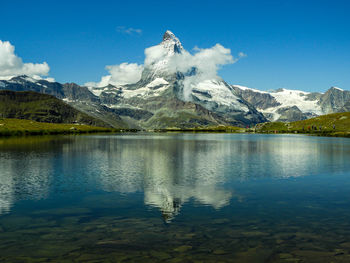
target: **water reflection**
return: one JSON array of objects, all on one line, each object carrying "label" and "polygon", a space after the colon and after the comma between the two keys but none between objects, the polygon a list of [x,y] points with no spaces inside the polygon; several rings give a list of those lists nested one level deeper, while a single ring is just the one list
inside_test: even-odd
[{"label": "water reflection", "polygon": [[6,167],[3,167],[0,163],[0,167],[3,172],[0,173],[0,215],[4,213],[5,213],[9,212],[12,205],[14,201],[14,192],[13,179],[11,175],[3,170]]},{"label": "water reflection", "polygon": [[49,198],[62,193],[82,191],[100,191],[117,192],[126,194],[144,192],[144,202],[147,206],[159,208],[166,222],[170,222],[180,211],[181,207],[191,200],[200,205],[204,205],[219,209],[229,204],[231,199],[235,195],[231,187],[226,187],[234,180],[247,180],[252,178],[265,177],[285,178],[343,171],[348,169],[346,159],[350,153],[350,142],[345,139],[333,139],[298,136],[255,136],[220,134],[173,134],[155,135],[90,136],[24,139],[0,141],[0,214],[9,212],[16,200]]},{"label": "water reflection", "polygon": [[29,139],[28,141],[23,141],[23,139],[13,139],[9,140],[1,141],[0,148],[0,214],[9,212],[15,201],[25,199],[37,200],[47,198],[49,194],[49,186],[52,179],[51,177],[54,167],[50,156],[47,156],[42,147],[36,148],[36,144]]},{"label": "water reflection", "polygon": [[91,158],[96,162],[90,162],[89,170],[98,170],[103,171],[97,174],[99,186],[106,191],[117,191],[125,193],[144,191],[144,204],[160,208],[165,221],[170,222],[174,216],[178,214],[182,204],[193,198],[203,205],[210,205],[217,209],[228,204],[232,195],[231,191],[222,189],[219,185],[225,184],[227,174],[222,163],[230,152],[228,147],[217,141],[207,143],[195,140],[183,140],[179,138],[160,137],[151,139],[142,137],[137,139],[132,136],[126,136],[118,141],[105,141],[109,151],[98,151]]}]

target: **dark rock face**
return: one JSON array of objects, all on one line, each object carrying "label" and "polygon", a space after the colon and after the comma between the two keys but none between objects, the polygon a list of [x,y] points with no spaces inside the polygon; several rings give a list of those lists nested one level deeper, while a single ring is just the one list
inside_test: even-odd
[{"label": "dark rock face", "polygon": [[62,88],[62,85],[56,82],[51,82],[44,80],[40,80],[33,82],[28,80],[28,77],[24,75],[20,75],[22,76],[17,76],[7,81],[4,80],[0,81],[0,90],[24,91],[31,91],[46,94],[52,95],[58,98],[62,99],[65,97],[64,92]]},{"label": "dark rock face", "polygon": [[277,121],[288,122],[297,121],[307,119],[307,116],[296,106],[292,106],[294,107],[286,107],[278,109],[277,112],[280,116]]},{"label": "dark rock face", "polygon": [[321,96],[319,103],[322,109],[325,114],[339,112],[343,111],[343,108],[346,103],[350,100],[350,91],[346,91],[333,87],[326,92]]},{"label": "dark rock face", "polygon": [[350,112],[350,99],[349,102],[348,100],[340,110],[339,112]]},{"label": "dark rock face", "polygon": [[97,102],[98,100],[98,98],[94,95],[85,87],[80,86],[74,83],[67,83],[62,85],[62,90],[65,98],[71,101],[75,101],[77,100],[82,101],[86,101]]},{"label": "dark rock face", "polygon": [[275,107],[280,105],[280,103],[276,101],[276,99],[268,93],[256,92],[254,90],[248,89],[243,90],[236,86],[232,85],[233,89],[234,89],[236,94],[240,96],[246,101],[258,109],[266,109],[271,107]]},{"label": "dark rock face", "polygon": [[97,101],[99,99],[91,93],[86,87],[82,87],[74,83],[67,83],[63,85],[57,82],[51,82],[44,80],[32,80],[28,77],[24,75],[20,76],[17,76],[7,81],[4,80],[0,81],[0,90],[25,91],[31,91],[51,95],[57,98],[61,99],[74,100]]},{"label": "dark rock face", "polygon": [[313,92],[306,95],[306,100],[312,101],[317,100],[319,101],[323,94],[318,92]]}]

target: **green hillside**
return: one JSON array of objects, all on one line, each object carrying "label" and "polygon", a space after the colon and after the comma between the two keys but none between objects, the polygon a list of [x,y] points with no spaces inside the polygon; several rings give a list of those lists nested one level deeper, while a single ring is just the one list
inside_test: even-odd
[{"label": "green hillside", "polygon": [[68,124],[59,124],[38,122],[30,120],[12,119],[0,119],[0,136],[25,135],[31,135],[66,134],[78,134],[82,133],[103,132],[113,132],[117,130],[109,128],[89,126],[88,125]]},{"label": "green hillside", "polygon": [[345,112],[343,113],[336,113],[324,115],[309,119],[305,120],[287,123],[277,122],[263,123],[256,125],[255,131],[261,133],[301,133],[317,135],[324,136],[339,136],[350,137],[350,112]]},{"label": "green hillside", "polygon": [[29,91],[17,92],[4,90],[0,92],[0,118],[9,118],[33,120],[38,122],[55,123],[73,123],[104,127],[111,127],[110,125],[100,120],[79,111],[60,100],[50,95],[43,94]]}]

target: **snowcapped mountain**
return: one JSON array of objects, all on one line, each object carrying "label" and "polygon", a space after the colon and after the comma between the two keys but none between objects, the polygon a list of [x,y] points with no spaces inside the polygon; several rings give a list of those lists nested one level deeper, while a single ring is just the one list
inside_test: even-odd
[{"label": "snowcapped mountain", "polygon": [[275,91],[267,92],[236,85],[232,85],[236,93],[256,107],[257,110],[263,113],[266,118],[270,121],[294,121],[331,113],[345,111],[344,107],[350,100],[350,91],[346,91],[335,87],[333,87],[324,93],[313,92],[313,93],[296,90],[280,89]]},{"label": "snowcapped mountain", "polygon": [[[193,127],[203,125],[246,125],[266,121],[263,115],[243,99],[235,94],[234,89],[219,77],[204,78],[195,66],[188,67],[180,61],[190,56],[176,36],[171,31],[166,31],[160,44],[146,49],[145,66],[139,81],[134,84],[116,86],[110,85],[103,87],[89,87],[90,91],[100,98],[102,104],[117,111],[123,119],[134,127],[153,128],[180,127],[178,128]],[[144,112],[144,116],[139,115],[140,111]],[[133,115],[134,110],[137,116]]]},{"label": "snowcapped mountain", "polygon": [[25,75],[20,75],[7,80],[0,80],[0,90],[23,91],[31,91],[55,96],[77,109],[91,116],[104,121],[114,127],[127,127],[127,125],[113,110],[101,105],[99,98],[90,92],[86,87],[82,87],[76,84],[72,83],[61,84],[57,82],[53,82],[46,80],[31,78]]},{"label": "snowcapped mountain", "polygon": [[[213,59],[209,56],[214,52],[220,57],[219,65],[232,59],[231,54],[227,55],[230,51],[219,45],[207,50],[201,50],[196,54],[191,54],[185,50],[178,38],[171,31],[166,31],[160,43],[145,50],[146,59],[143,66],[139,66],[142,73],[139,80],[132,84],[99,86],[82,86],[72,83],[63,84],[38,78],[33,78],[23,75],[0,81],[0,90],[31,91],[52,95],[62,100],[81,111],[106,122],[115,127],[150,129],[169,128],[186,128],[213,125],[225,125],[244,126],[268,121],[295,121],[333,112],[348,111],[350,107],[350,92],[333,87],[324,93],[312,93],[295,90],[280,89],[275,91],[267,92],[236,85],[228,85],[223,79],[216,75],[216,64],[211,64]],[[211,71],[205,71],[209,67]]]}]

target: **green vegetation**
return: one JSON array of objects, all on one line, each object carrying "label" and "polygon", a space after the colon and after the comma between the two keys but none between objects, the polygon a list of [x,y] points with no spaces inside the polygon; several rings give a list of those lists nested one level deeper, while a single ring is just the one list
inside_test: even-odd
[{"label": "green vegetation", "polygon": [[287,123],[278,122],[264,123],[258,124],[255,129],[255,132],[262,133],[299,133],[323,136],[350,137],[350,112],[345,112],[343,113],[337,113],[320,116],[311,119],[293,122]]},{"label": "green vegetation", "polygon": [[22,92],[18,92],[3,90],[5,91],[0,91],[0,117],[5,118],[24,119],[49,123],[76,123],[95,126],[106,127],[110,128],[111,126],[102,121],[77,110],[71,106],[56,98],[50,95],[28,91]]},{"label": "green vegetation", "polygon": [[89,126],[90,125],[68,124],[60,124],[46,123],[38,122],[30,120],[12,119],[0,119],[0,136],[8,136],[31,135],[38,135],[61,134],[80,134],[85,133],[108,132],[115,132],[119,130],[109,128]]}]

